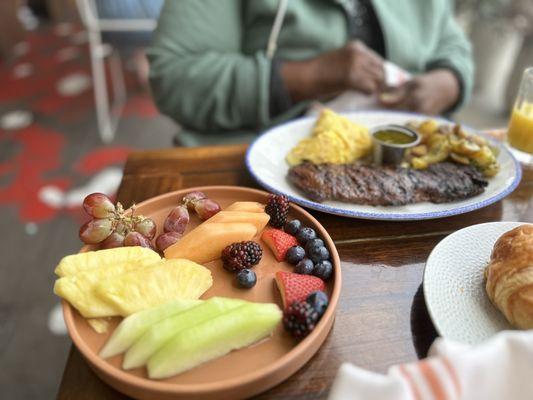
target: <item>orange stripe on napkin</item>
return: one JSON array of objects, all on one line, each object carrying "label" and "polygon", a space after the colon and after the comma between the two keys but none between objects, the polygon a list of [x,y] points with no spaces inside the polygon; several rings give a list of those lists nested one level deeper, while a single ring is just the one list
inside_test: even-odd
[{"label": "orange stripe on napkin", "polygon": [[418,362],[418,367],[420,371],[425,378],[427,383],[431,390],[436,400],[446,400],[448,397],[444,388],[438,376],[435,372],[429,360]]},{"label": "orange stripe on napkin", "polygon": [[411,389],[414,396],[415,400],[422,400],[422,397],[413,379],[407,370],[404,364],[401,365],[399,365],[399,370],[401,374],[402,374],[408,383]]},{"label": "orange stripe on napkin", "polygon": [[455,369],[447,357],[443,356],[440,357],[440,358],[450,377],[454,386],[458,398],[462,397],[461,396],[461,389],[459,380],[456,372]]}]

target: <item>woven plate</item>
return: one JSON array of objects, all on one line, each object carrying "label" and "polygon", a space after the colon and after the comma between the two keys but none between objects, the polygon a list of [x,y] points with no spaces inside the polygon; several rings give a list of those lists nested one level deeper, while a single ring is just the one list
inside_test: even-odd
[{"label": "woven plate", "polygon": [[425,269],[423,286],[425,298],[429,313],[440,336],[456,341],[469,344],[475,344],[481,342],[502,330],[513,329],[501,313],[491,302],[485,290],[484,270],[488,263],[494,244],[502,234],[524,223],[518,222],[494,222],[470,226],[448,236],[435,247],[428,258]]}]

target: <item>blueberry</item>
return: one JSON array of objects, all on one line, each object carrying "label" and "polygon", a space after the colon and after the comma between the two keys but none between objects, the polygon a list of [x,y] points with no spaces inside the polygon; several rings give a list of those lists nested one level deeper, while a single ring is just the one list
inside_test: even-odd
[{"label": "blueberry", "polygon": [[304,249],[300,246],[293,246],[287,250],[286,257],[286,261],[293,265],[295,265],[299,262],[304,258],[306,254]]},{"label": "blueberry", "polygon": [[242,269],[236,274],[236,278],[238,286],[242,288],[251,288],[256,285],[257,280],[255,272],[249,269]]},{"label": "blueberry", "polygon": [[323,240],[319,238],[315,238],[315,239],[308,240],[306,244],[305,243],[305,248],[306,252],[309,252],[312,247],[319,247],[324,246],[324,244]]},{"label": "blueberry", "polygon": [[309,275],[313,273],[314,269],[314,263],[309,259],[305,258],[299,262],[295,267],[294,271],[299,274]]},{"label": "blueberry", "polygon": [[331,262],[327,260],[323,260],[316,264],[312,274],[324,280],[328,280],[331,276],[333,272],[333,268]]},{"label": "blueberry", "polygon": [[299,220],[295,219],[296,220],[290,220],[292,221],[286,223],[284,227],[285,232],[286,232],[292,235],[296,235],[299,231],[302,226],[301,222]]},{"label": "blueberry", "polygon": [[313,261],[316,263],[320,262],[320,261],[329,259],[330,255],[329,252],[326,247],[322,246],[318,247],[311,247],[311,248],[308,253],[308,257]]},{"label": "blueberry", "polygon": [[305,245],[308,241],[316,238],[317,237],[316,233],[313,229],[308,227],[304,227],[298,232],[296,237],[299,243],[303,245]]},{"label": "blueberry", "polygon": [[308,295],[306,301],[318,312],[320,316],[323,315],[328,305],[329,301],[327,295],[322,291],[315,291]]}]

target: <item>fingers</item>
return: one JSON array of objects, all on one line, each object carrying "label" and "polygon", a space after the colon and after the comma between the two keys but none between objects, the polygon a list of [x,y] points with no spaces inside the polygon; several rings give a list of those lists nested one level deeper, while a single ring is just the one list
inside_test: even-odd
[{"label": "fingers", "polygon": [[349,75],[348,86],[353,89],[358,90],[366,94],[372,94],[377,92],[383,85],[385,77],[383,64],[383,60],[379,55],[369,48],[362,41],[352,41],[345,46],[349,59]]},{"label": "fingers", "polygon": [[380,104],[388,108],[397,108],[406,107],[407,103],[407,100],[410,96],[411,87],[405,83],[404,85],[384,91],[378,97]]},{"label": "fingers", "polygon": [[377,92],[379,87],[378,83],[375,81],[371,79],[366,79],[368,80],[365,80],[360,83],[359,90],[365,94],[369,95]]}]

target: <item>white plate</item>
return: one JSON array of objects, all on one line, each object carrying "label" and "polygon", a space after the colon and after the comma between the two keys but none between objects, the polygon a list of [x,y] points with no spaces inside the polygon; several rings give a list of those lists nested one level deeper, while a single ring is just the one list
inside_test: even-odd
[{"label": "white plate", "polygon": [[438,332],[443,337],[467,344],[475,344],[481,342],[502,330],[513,329],[501,313],[491,302],[485,290],[484,270],[488,263],[494,244],[502,234],[524,223],[516,222],[493,222],[470,226],[453,233],[441,241],[432,251],[427,261],[424,273],[423,289],[426,303],[429,313]]},{"label": "white plate", "polygon": [[[320,203],[309,200],[299,191],[290,184],[286,178],[289,167],[285,161],[286,154],[303,138],[309,135],[315,120],[314,116],[296,120],[276,127],[259,136],[250,147],[246,156],[247,167],[258,183],[270,191],[288,196],[291,201],[309,208],[332,214],[358,218],[382,220],[414,220],[440,218],[472,211],[489,205],[504,198],[515,189],[521,179],[521,170],[518,162],[505,147],[491,139],[494,144],[500,148],[500,154],[498,160],[501,165],[501,170],[496,177],[489,180],[489,185],[482,194],[465,200],[441,204],[433,204],[428,202],[399,206],[371,206],[351,204],[335,201],[328,201]],[[421,121],[432,117],[417,114],[383,111],[369,111],[344,114],[347,118],[369,127],[385,124],[404,124],[409,121]],[[443,123],[452,123],[448,120],[437,119]],[[466,130],[474,132],[471,128]]]}]

